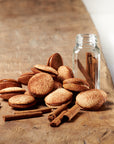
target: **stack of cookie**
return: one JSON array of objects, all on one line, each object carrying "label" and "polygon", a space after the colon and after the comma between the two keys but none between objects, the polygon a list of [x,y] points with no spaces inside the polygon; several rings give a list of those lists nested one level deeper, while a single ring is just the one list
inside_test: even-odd
[{"label": "stack of cookie", "polygon": [[[44,98],[48,96],[45,100],[46,105],[52,105],[54,106],[50,106],[55,108],[56,106],[61,105],[66,102],[71,101],[72,97],[72,92],[70,92],[67,90],[63,88],[63,80],[74,77],[71,68],[68,67],[63,65],[63,60],[60,54],[58,53],[54,53],[56,54],[51,55],[48,60],[47,65],[43,65],[39,64],[34,65],[31,69],[32,70],[31,72],[27,72],[19,76],[18,80],[8,79],[4,79],[0,80],[0,97],[5,100],[7,100],[10,106],[14,108],[18,108],[22,109],[32,107],[38,102],[40,103],[42,98],[44,101]],[[26,90],[23,88],[22,87],[23,85],[27,86],[27,90]],[[53,98],[53,92],[55,91],[55,98]],[[59,89],[58,91],[55,90]],[[50,99],[51,102],[49,102]],[[48,99],[48,103],[47,100],[47,99]],[[58,103],[57,101],[58,99]]]},{"label": "stack of cookie", "polygon": [[[90,91],[91,86],[90,85],[86,80],[87,79],[83,80],[78,78],[74,78],[74,76],[71,68],[68,66],[63,65],[63,60],[60,54],[58,53],[54,53],[56,54],[51,55],[48,60],[47,65],[35,64],[31,69],[32,71],[25,73],[20,76],[19,77],[17,81],[12,79],[4,79],[0,80],[0,97],[5,100],[7,100],[9,104],[12,108],[21,109],[27,109],[33,107],[38,104],[41,104],[41,100],[45,101],[45,105],[51,108],[59,108],[56,113],[57,114],[67,107],[70,103],[75,101],[76,100],[80,106],[90,109],[92,108],[95,109],[99,108],[105,101],[106,94],[104,91],[100,90],[95,90],[95,89]],[[27,86],[26,89],[22,88],[23,85]],[[78,97],[76,98],[77,93]],[[94,105],[93,107],[91,106]]]}]

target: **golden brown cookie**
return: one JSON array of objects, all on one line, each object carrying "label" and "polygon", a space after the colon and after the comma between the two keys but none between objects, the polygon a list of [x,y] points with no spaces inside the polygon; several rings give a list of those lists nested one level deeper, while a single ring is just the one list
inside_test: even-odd
[{"label": "golden brown cookie", "polygon": [[47,94],[53,90],[54,85],[54,81],[52,77],[50,77],[52,76],[46,73],[39,73],[37,74],[36,74],[29,80],[28,85],[28,89],[31,95],[35,96],[36,97],[43,97]]},{"label": "golden brown cookie", "polygon": [[63,88],[59,88],[57,89],[48,95],[46,96],[44,100],[45,100],[45,104],[49,107],[54,108],[60,107],[59,106],[72,100],[72,94],[73,96],[72,92],[70,92],[67,90]]},{"label": "golden brown cookie", "polygon": [[33,67],[42,72],[45,72],[51,74],[58,75],[57,71],[53,68],[49,66],[44,65],[40,65],[38,64]]},{"label": "golden brown cookie", "polygon": [[62,81],[66,79],[73,78],[74,76],[71,68],[67,66],[60,66],[58,69],[58,79],[60,79]]},{"label": "golden brown cookie", "polygon": [[33,72],[28,72],[23,74],[18,78],[18,82],[20,82],[22,84],[27,85],[29,80],[34,74]]},{"label": "golden brown cookie", "polygon": [[[82,107],[82,108],[87,109],[94,110],[98,110],[104,103],[107,96],[106,97],[107,94],[104,92],[102,91],[101,93],[101,90],[96,89],[92,89],[84,92],[79,93],[76,98],[76,103]],[[103,92],[104,93],[105,93],[105,98],[104,96]]]},{"label": "golden brown cookie", "polygon": [[23,94],[28,95],[32,95],[28,92],[30,91],[25,91],[25,93]]},{"label": "golden brown cookie", "polygon": [[89,86],[89,85],[86,80],[85,80],[78,78],[71,78],[64,80],[63,83],[64,84],[72,83],[76,84],[85,85]]},{"label": "golden brown cookie", "polygon": [[42,72],[37,69],[38,68],[33,67],[31,69],[34,74],[35,74]]},{"label": "golden brown cookie", "polygon": [[29,108],[35,105],[36,103],[36,101],[34,97],[29,95],[21,94],[22,95],[17,95],[12,97],[8,100],[8,104],[12,107],[15,108],[21,108],[19,109]]},{"label": "golden brown cookie", "polygon": [[0,90],[8,87],[21,87],[21,83],[13,79],[1,79],[0,82]]},{"label": "golden brown cookie", "polygon": [[11,97],[15,95],[22,94],[25,92],[25,89],[18,87],[7,87],[9,88],[5,88],[1,90],[0,91],[0,97],[4,99],[5,100],[7,100]]},{"label": "golden brown cookie", "polygon": [[63,84],[63,87],[68,90],[78,92],[89,90],[89,87],[85,85],[82,85],[70,83],[68,84]]},{"label": "golden brown cookie", "polygon": [[78,92],[89,90],[89,83],[88,85],[87,81],[77,78],[69,78],[71,79],[67,79],[63,81],[63,86],[65,89],[73,91]]},{"label": "golden brown cookie", "polygon": [[48,60],[47,65],[54,68],[54,69],[58,70],[59,67],[63,65],[63,60],[60,54],[58,53],[54,53],[56,54],[51,55]]},{"label": "golden brown cookie", "polygon": [[53,90],[55,90],[59,88],[62,88],[62,83],[61,83],[58,81],[54,81],[54,86]]}]

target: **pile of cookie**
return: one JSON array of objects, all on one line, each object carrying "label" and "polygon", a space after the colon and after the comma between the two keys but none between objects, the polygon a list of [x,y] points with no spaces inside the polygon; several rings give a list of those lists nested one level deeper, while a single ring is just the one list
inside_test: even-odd
[{"label": "pile of cookie", "polygon": [[[74,101],[77,94],[77,98],[78,106],[79,104],[82,108],[89,109],[94,108],[95,110],[100,108],[106,100],[106,93],[102,90],[90,90],[90,84],[85,80],[80,79],[78,78],[74,78],[73,72],[71,68],[68,66],[63,65],[63,61],[62,56],[58,53],[54,53],[56,54],[51,55],[48,60],[47,65],[43,65],[39,64],[35,65],[31,68],[31,72],[29,72],[25,73],[20,76],[19,76],[18,80],[10,79],[4,79],[0,80],[0,97],[3,99],[8,101],[9,106],[10,106],[15,109],[23,109],[34,108],[37,104],[41,104],[42,100],[44,101],[46,106],[50,108],[56,108],[59,112],[59,107],[62,111],[67,106],[72,103],[76,103]],[[28,86],[26,91],[22,86],[24,85]],[[66,106],[62,109],[60,107],[64,105]],[[88,94],[90,95],[88,98]]]}]

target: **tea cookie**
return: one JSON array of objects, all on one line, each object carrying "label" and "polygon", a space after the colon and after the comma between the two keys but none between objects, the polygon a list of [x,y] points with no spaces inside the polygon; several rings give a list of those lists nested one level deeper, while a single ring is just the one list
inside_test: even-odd
[{"label": "tea cookie", "polygon": [[0,82],[0,90],[8,87],[22,87],[20,82],[17,81],[13,79],[1,79]]},{"label": "tea cookie", "polygon": [[77,78],[69,78],[71,79],[67,79],[63,81],[63,86],[65,89],[73,91],[78,92],[89,90],[89,83],[88,85],[87,81]]},{"label": "tea cookie", "polygon": [[54,81],[52,77],[50,77],[52,76],[46,73],[37,73],[39,74],[35,74],[29,81],[28,84],[28,88],[29,92],[32,96],[39,97],[43,97],[47,94],[53,90],[54,85]]},{"label": "tea cookie", "polygon": [[51,55],[48,60],[47,65],[54,68],[54,69],[58,70],[59,67],[63,65],[63,60],[60,54],[58,53],[54,53],[56,54]]},{"label": "tea cookie", "polygon": [[74,76],[71,68],[67,66],[60,66],[58,69],[58,79],[60,79],[62,81],[69,78],[73,78]]},{"label": "tea cookie", "polygon": [[[106,97],[107,97],[105,92],[102,92],[101,94],[101,91],[97,89],[93,89],[83,92],[79,93],[76,98],[76,103],[82,107],[82,108],[87,109],[93,110],[97,110],[104,104]],[[105,97],[104,98],[104,94],[102,93],[105,93]]]},{"label": "tea cookie", "polygon": [[18,82],[19,82],[24,85],[27,85],[29,80],[34,74],[33,72],[29,72],[25,73],[19,76],[21,77],[18,78]]},{"label": "tea cookie", "polygon": [[89,86],[88,82],[85,80],[78,78],[70,78],[65,80],[64,79],[63,84],[73,83],[76,84],[85,85]]},{"label": "tea cookie", "polygon": [[36,65],[33,67],[39,70],[39,71],[44,72],[51,74],[58,75],[58,72],[53,68],[49,66],[37,64],[38,65]]},{"label": "tea cookie", "polygon": [[0,97],[4,99],[5,100],[7,100],[11,97],[15,95],[22,94],[26,91],[24,88],[16,87],[7,87],[9,88],[5,88],[1,90],[0,91]]},{"label": "tea cookie", "polygon": [[22,95],[17,95],[12,97],[8,100],[8,104],[12,107],[15,108],[21,108],[19,109],[29,108],[35,105],[36,103],[36,101],[34,97],[29,95],[21,94]]},{"label": "tea cookie", "polygon": [[64,104],[72,100],[72,94],[73,96],[72,92],[70,92],[67,90],[63,88],[59,88],[57,89],[48,95],[46,96],[44,100],[45,100],[45,104],[49,107],[54,108],[56,108],[62,105],[63,104]]},{"label": "tea cookie", "polygon": [[54,81],[54,86],[53,90],[55,90],[59,88],[62,88],[63,87],[61,82],[57,81]]}]

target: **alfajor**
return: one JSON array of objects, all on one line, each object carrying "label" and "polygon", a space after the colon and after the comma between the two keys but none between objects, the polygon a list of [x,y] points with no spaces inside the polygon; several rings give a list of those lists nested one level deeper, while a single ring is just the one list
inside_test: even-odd
[{"label": "alfajor", "polygon": [[87,81],[77,78],[70,78],[63,81],[63,87],[68,90],[78,92],[89,90],[89,83],[88,85]]},{"label": "alfajor", "polygon": [[62,81],[69,78],[73,78],[74,76],[71,68],[67,66],[60,66],[58,69],[58,79]]},{"label": "alfajor", "polygon": [[54,85],[54,81],[50,74],[44,73],[43,72],[41,73],[36,74],[29,80],[28,84],[28,88],[29,92],[32,96],[39,97],[37,98],[43,97],[47,94],[53,90]]},{"label": "alfajor", "polygon": [[22,94],[26,91],[24,88],[16,87],[7,87],[9,88],[5,88],[1,90],[0,91],[0,97],[4,99],[5,100],[7,100],[11,97],[15,95]]},{"label": "alfajor", "polygon": [[73,96],[72,92],[70,92],[67,90],[63,88],[59,88],[57,89],[46,96],[44,100],[45,100],[45,104],[49,107],[53,108],[57,108],[57,107],[61,106],[61,105],[71,101],[72,99],[72,94]]},{"label": "alfajor", "polygon": [[80,106],[85,109],[92,110],[98,110],[104,103],[106,101],[107,95],[103,90],[93,89],[83,92],[79,93],[76,97],[76,103]]},{"label": "alfajor", "polygon": [[8,87],[21,87],[21,83],[13,79],[1,79],[0,82],[0,90]]},{"label": "alfajor", "polygon": [[54,53],[54,54],[50,56],[48,60],[47,65],[54,68],[54,69],[58,70],[59,67],[63,65],[63,60],[60,54],[58,53]]},{"label": "alfajor", "polygon": [[8,104],[12,107],[14,108],[18,108],[22,109],[29,108],[35,105],[36,103],[36,101],[34,97],[29,95],[21,94],[22,95],[17,95],[12,97],[8,100]]},{"label": "alfajor", "polygon": [[18,78],[18,82],[19,82],[24,85],[27,85],[29,80],[34,74],[33,72],[29,72],[25,73],[19,76],[21,77]]}]

